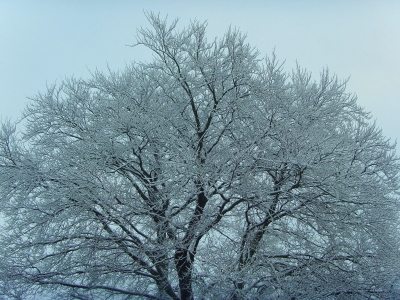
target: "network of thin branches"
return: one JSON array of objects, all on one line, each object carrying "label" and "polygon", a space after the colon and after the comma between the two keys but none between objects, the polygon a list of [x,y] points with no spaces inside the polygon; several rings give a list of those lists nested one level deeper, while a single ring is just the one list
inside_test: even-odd
[{"label": "network of thin branches", "polygon": [[0,133],[0,209],[3,220],[0,239],[0,295],[6,299],[191,299],[375,299],[400,297],[398,288],[400,271],[399,238],[399,163],[394,151],[395,147],[370,120],[370,115],[357,105],[355,96],[345,92],[346,84],[323,70],[318,81],[299,67],[288,74],[273,54],[263,60],[238,30],[229,29],[221,39],[206,40],[206,23],[193,22],[183,29],[154,14],[149,14],[150,29],[138,29],[135,47],[147,47],[153,54],[152,62],[136,62],[121,72],[95,72],[89,80],[71,78],[32,98],[24,113],[22,130],[10,122],[3,123]]}]

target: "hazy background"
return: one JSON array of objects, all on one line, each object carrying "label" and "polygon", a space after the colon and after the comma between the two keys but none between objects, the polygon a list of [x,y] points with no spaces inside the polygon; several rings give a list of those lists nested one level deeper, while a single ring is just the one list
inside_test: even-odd
[{"label": "hazy background", "polygon": [[[370,111],[387,137],[400,142],[400,1],[381,0],[377,1],[250,1],[136,1],[66,0],[40,1],[0,0],[0,117],[17,119],[28,101],[28,97],[45,90],[46,86],[70,76],[87,78],[94,69],[107,70],[107,65],[114,70],[121,69],[132,61],[148,58],[148,52],[142,47],[131,48],[126,46],[135,42],[136,28],[149,26],[143,12],[152,11],[172,19],[180,17],[179,25],[184,26],[192,19],[203,21],[208,20],[208,35],[210,39],[223,35],[230,24],[248,34],[248,42],[259,49],[262,55],[270,54],[274,49],[279,60],[284,61],[286,70],[292,69],[298,63],[312,72],[316,80],[322,68],[327,67],[340,78],[350,78],[347,91],[357,94],[361,106]],[[397,151],[400,155],[400,145]]]}]

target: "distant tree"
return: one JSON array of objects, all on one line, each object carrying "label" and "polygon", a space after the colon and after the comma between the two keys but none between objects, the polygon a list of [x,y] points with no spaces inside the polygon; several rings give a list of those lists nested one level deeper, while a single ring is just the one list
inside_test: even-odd
[{"label": "distant tree", "polygon": [[152,28],[138,30],[137,45],[144,45],[153,52],[154,60],[148,63],[134,63],[123,72],[95,73],[90,80],[69,79],[36,96],[25,111],[23,132],[16,130],[16,124],[4,122],[0,135],[0,207],[3,217],[1,232],[0,293],[5,298],[27,299],[48,296],[59,299],[291,299],[373,299],[393,297],[399,274],[399,165],[392,145],[370,121],[369,115],[356,104],[356,97],[345,92],[346,83],[323,71],[319,82],[313,82],[309,73],[298,68],[287,75],[274,56],[263,60],[238,31],[229,29],[222,39],[206,41],[206,24],[194,22],[182,31],[151,13],[148,17]]}]

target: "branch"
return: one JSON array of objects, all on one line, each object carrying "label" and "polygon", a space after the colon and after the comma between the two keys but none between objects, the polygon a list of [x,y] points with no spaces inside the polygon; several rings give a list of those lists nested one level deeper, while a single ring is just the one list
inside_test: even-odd
[{"label": "branch", "polygon": [[159,299],[158,297],[138,292],[128,291],[117,288],[107,286],[99,285],[83,285],[58,281],[39,281],[40,284],[47,284],[60,285],[74,288],[78,288],[88,290],[92,290],[99,289],[106,290],[114,292],[116,292],[127,295],[144,297],[150,299]]}]

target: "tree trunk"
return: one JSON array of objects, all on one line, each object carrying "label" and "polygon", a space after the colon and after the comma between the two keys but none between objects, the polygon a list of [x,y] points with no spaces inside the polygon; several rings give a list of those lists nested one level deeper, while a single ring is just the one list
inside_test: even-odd
[{"label": "tree trunk", "polygon": [[176,250],[175,257],[175,264],[179,279],[180,294],[181,300],[194,300],[193,296],[192,285],[192,267],[194,256],[189,250],[180,248]]}]

